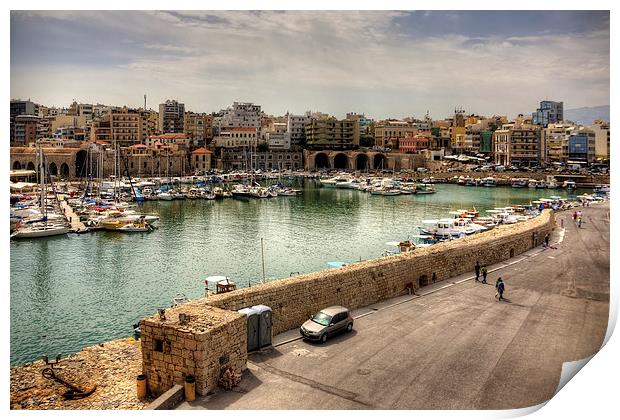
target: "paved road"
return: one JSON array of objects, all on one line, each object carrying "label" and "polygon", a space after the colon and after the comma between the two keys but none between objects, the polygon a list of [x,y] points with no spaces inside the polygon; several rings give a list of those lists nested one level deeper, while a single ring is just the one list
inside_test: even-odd
[{"label": "paved road", "polygon": [[488,277],[493,285],[499,275],[505,280],[507,302],[497,302],[494,287],[462,278],[453,279],[457,284],[448,287],[423,290],[429,294],[378,310],[365,310],[370,314],[356,320],[354,332],[336,337],[324,344],[314,344],[297,340],[251,355],[243,381],[236,392],[222,392],[181,405],[181,409],[500,409],[533,406],[551,398],[558,384],[563,362],[577,360],[592,354],[600,348],[607,326],[609,299],[609,205],[584,208],[584,222],[581,229],[577,228],[568,214],[558,214],[558,223],[564,217],[565,232],[557,228],[552,239],[556,249],[534,250],[514,258],[511,265],[498,264]]}]

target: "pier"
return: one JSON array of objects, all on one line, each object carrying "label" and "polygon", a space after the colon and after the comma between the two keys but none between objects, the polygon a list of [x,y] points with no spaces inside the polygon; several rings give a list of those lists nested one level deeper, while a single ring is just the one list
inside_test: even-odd
[{"label": "pier", "polygon": [[89,230],[75,213],[70,205],[66,201],[63,196],[63,198],[59,199],[60,206],[66,218],[67,222],[69,222],[74,233],[84,233],[89,231]]}]

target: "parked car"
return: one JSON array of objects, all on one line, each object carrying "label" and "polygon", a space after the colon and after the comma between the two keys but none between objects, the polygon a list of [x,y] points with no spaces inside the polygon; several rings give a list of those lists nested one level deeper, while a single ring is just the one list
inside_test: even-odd
[{"label": "parked car", "polygon": [[314,341],[326,342],[328,338],[337,333],[345,331],[350,332],[353,328],[353,319],[351,313],[347,308],[340,306],[331,306],[320,311],[310,317],[300,328],[300,334],[306,339]]}]

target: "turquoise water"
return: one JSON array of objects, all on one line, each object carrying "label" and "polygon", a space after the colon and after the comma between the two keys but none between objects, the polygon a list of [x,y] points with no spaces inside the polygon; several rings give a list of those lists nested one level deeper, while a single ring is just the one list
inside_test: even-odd
[{"label": "turquoise water", "polygon": [[555,195],[566,196],[567,191],[437,185],[438,193],[430,195],[375,196],[357,191],[323,188],[313,181],[305,181],[302,196],[243,201],[228,199],[220,201],[194,200],[162,202],[145,202],[143,211],[159,213],[161,219],[155,232],[127,234],[103,231],[79,235],[32,240],[10,241],[11,309],[11,365],[20,364],[49,355],[73,353],[86,346],[132,334],[132,324],[164,307],[169,307],[177,292],[196,299],[204,294],[204,277],[211,275],[227,275],[241,287],[262,279],[261,238],[264,239],[266,279],[289,277],[293,273],[304,273],[326,269],[328,260],[350,262],[379,257],[388,246],[386,242],[399,241],[418,233],[416,227],[424,219],[450,216],[447,211],[475,206],[481,210],[513,204],[527,203],[533,199]]}]

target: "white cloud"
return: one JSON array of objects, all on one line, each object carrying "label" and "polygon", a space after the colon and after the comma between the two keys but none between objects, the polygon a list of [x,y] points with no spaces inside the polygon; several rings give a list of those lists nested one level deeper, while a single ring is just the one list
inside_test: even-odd
[{"label": "white cloud", "polygon": [[[115,31],[136,45],[142,45],[126,64],[96,68],[65,67],[49,70],[58,75],[53,86],[32,68],[22,68],[17,64],[11,80],[12,95],[37,98],[43,103],[55,98],[85,97],[95,100],[138,105],[143,91],[156,100],[175,97],[188,104],[188,108],[203,111],[214,111],[236,100],[253,100],[261,103],[267,112],[280,113],[288,109],[298,113],[308,109],[320,109],[340,115],[354,109],[378,117],[410,115],[422,115],[428,108],[436,117],[448,114],[454,105],[462,105],[473,112],[513,114],[534,109],[540,99],[547,97],[565,101],[567,107],[609,103],[609,31],[597,31],[582,35],[536,35],[521,37],[469,37],[462,35],[411,37],[402,32],[407,29],[393,22],[402,12],[318,12],[259,13],[228,11],[190,12],[149,12],[135,13],[116,12],[113,19],[98,12],[76,13],[29,13],[30,16],[87,21],[101,30]],[[101,86],[117,85],[123,88],[101,90]]]}]

